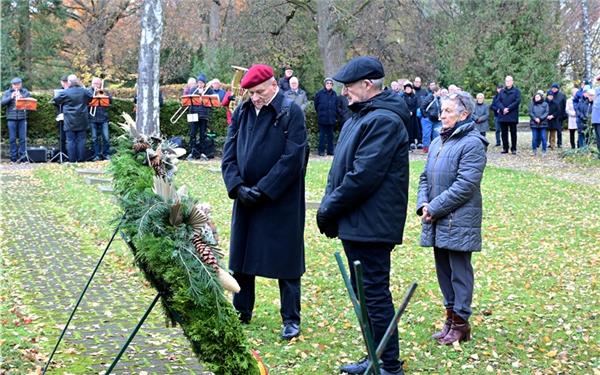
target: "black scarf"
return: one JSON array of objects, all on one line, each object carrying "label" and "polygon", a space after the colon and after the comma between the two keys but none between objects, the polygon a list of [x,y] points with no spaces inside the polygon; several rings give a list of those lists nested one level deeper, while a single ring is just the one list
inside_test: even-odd
[{"label": "black scarf", "polygon": [[444,129],[442,128],[439,134],[442,140],[442,143],[446,142],[457,129],[461,126],[466,123],[471,122],[470,118],[465,119],[465,120],[457,122],[452,128]]}]

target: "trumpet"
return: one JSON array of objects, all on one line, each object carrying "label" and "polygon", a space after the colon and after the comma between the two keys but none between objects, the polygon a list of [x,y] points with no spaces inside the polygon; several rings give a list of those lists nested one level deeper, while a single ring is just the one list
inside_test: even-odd
[{"label": "trumpet", "polygon": [[[102,79],[101,86],[99,89],[94,88],[94,90],[93,97],[104,96],[105,96],[104,87],[104,79]],[[91,106],[89,109],[89,115],[93,117],[95,117],[97,109],[97,106]]]},{"label": "trumpet", "polygon": [[[173,115],[171,116],[170,121],[173,124],[177,123],[182,116],[187,112],[190,106],[185,106],[181,105]],[[196,88],[192,93],[187,95],[204,95],[216,80],[217,79],[214,79],[210,81],[204,86],[204,88],[201,93],[198,93],[200,89],[200,87],[196,87]]]}]

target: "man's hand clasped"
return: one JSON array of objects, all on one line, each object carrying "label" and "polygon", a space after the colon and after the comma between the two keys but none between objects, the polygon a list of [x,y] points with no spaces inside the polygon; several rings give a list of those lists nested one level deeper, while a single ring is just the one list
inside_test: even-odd
[{"label": "man's hand clasped", "polygon": [[257,187],[249,187],[242,184],[237,190],[237,197],[241,203],[245,206],[249,208],[253,208],[258,206],[262,202],[267,198]]},{"label": "man's hand clasped", "polygon": [[334,238],[338,236],[338,224],[336,220],[332,217],[328,215],[326,210],[319,209],[316,216],[317,223],[319,230],[321,234],[325,234],[329,238]]}]

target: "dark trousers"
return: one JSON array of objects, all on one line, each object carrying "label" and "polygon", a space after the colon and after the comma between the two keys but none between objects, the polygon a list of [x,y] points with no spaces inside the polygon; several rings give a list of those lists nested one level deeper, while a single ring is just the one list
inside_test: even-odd
[{"label": "dark trousers", "polygon": [[557,130],[557,147],[560,148],[562,147],[562,123],[560,123],[561,127],[558,129]]},{"label": "dark trousers", "polygon": [[[101,157],[107,158],[110,154],[109,147],[110,149],[109,128],[108,121],[101,123],[93,122],[90,124],[91,126],[92,141],[94,149],[94,157],[97,158]],[[102,142],[100,142],[100,137],[98,133],[101,133]]]},{"label": "dark trousers", "polygon": [[598,153],[598,157],[600,160],[600,123],[593,123],[592,126],[594,127],[596,140],[597,147]]},{"label": "dark trousers", "polygon": [[471,305],[473,293],[474,277],[473,269],[471,263],[471,252],[453,251],[435,247],[434,252],[436,271],[438,281],[444,300],[444,304],[447,309],[451,309],[464,320],[468,320],[472,312]]},{"label": "dark trousers", "polygon": [[190,137],[188,154],[195,158],[199,158],[202,153],[205,153],[203,148],[206,142],[208,119],[204,119],[200,118],[198,122],[189,123],[190,127],[190,131],[189,135]]},{"label": "dark trousers", "polygon": [[64,121],[57,121],[58,132],[59,144],[59,151],[63,153],[67,153],[66,140],[66,133],[64,129]]},{"label": "dark trousers", "polygon": [[84,162],[86,154],[86,142],[87,130],[74,131],[68,130],[66,131],[67,139],[67,151],[70,162]]},{"label": "dark trousers", "polygon": [[510,129],[511,142],[510,147],[510,151],[516,151],[517,147],[517,122],[500,122],[501,126],[501,134],[503,150],[508,152],[509,148],[508,135]]},{"label": "dark trousers", "polygon": [[[7,123],[9,135],[10,153],[10,157],[11,161],[15,162],[18,160],[23,159],[26,155],[26,150],[27,146],[26,142],[27,130],[27,122],[25,118],[20,120],[8,120]],[[19,140],[19,145],[17,150],[17,137]]]},{"label": "dark trousers", "polygon": [[[301,283],[300,278],[296,279],[278,279],[280,294],[280,313],[284,324],[291,323],[295,323],[300,324],[300,315],[301,305],[300,301],[301,291]],[[233,276],[237,281],[240,286],[240,292],[233,295],[233,305],[240,315],[241,318],[249,321],[252,316],[255,299],[255,276],[241,273],[234,273]]]},{"label": "dark trousers", "polygon": [[334,148],[333,143],[334,145],[334,124],[328,125],[323,125],[319,124],[319,139],[318,152],[320,156],[325,153],[325,147],[328,155],[333,155]]},{"label": "dark trousers", "polygon": [[501,144],[501,127],[499,122],[497,118],[495,116],[494,120],[495,132],[496,146],[500,146]]},{"label": "dark trousers", "polygon": [[572,149],[575,149],[576,147],[575,136],[577,132],[577,129],[569,129],[570,143]]},{"label": "dark trousers", "polygon": [[[390,267],[390,256],[394,245],[384,243],[362,242],[349,241],[343,240],[342,242],[350,270],[353,289],[356,293],[356,281],[353,263],[358,260],[362,263],[364,289],[369,320],[376,347],[383,337],[388,326],[392,320],[395,312],[389,283]],[[403,363],[399,359],[399,350],[398,333],[396,328],[393,333],[381,357],[385,369],[393,372],[399,370]]]}]

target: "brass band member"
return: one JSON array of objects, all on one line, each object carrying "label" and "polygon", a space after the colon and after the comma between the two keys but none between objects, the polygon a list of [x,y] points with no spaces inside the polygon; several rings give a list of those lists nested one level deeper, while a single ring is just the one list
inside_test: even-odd
[{"label": "brass band member", "polygon": [[[30,96],[29,91],[22,87],[22,81],[20,77],[16,77],[11,80],[11,88],[5,91],[2,98],[1,105],[7,107],[6,112],[7,122],[9,135],[10,151],[10,157],[11,163],[25,161],[27,155],[26,151],[27,147],[26,141],[27,131],[27,110],[16,110],[16,102],[18,98]],[[18,136],[19,140],[19,144],[18,151],[16,140]]]},{"label": "brass band member", "polygon": [[[109,119],[108,108],[100,106],[89,112],[89,120],[91,128],[92,139],[94,151],[94,157],[93,161],[98,161],[102,159],[108,160],[110,156]],[[103,87],[102,79],[95,77],[92,80],[92,84],[90,91],[93,96],[103,95],[108,96],[109,104],[112,100],[112,96]],[[101,145],[99,133],[101,133],[102,145]]]}]

